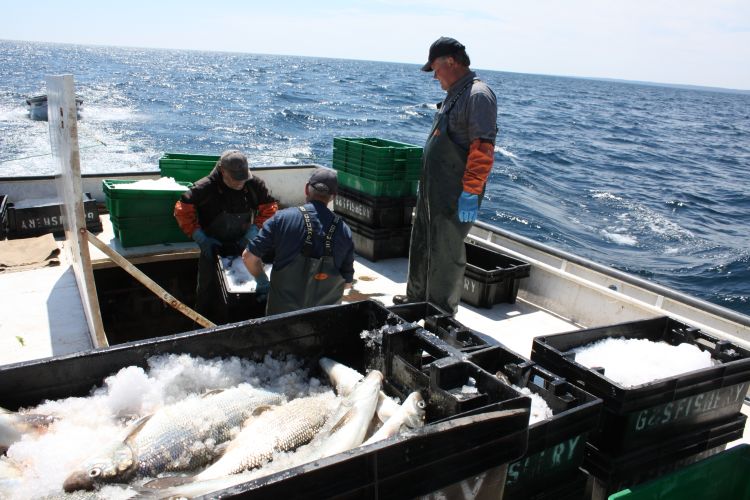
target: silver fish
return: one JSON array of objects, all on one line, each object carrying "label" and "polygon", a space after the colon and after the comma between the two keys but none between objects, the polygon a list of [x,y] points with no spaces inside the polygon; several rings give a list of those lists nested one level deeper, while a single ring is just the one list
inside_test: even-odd
[{"label": "silver fish", "polygon": [[331,411],[334,398],[329,394],[295,399],[283,405],[270,407],[266,406],[258,407],[248,419],[239,434],[229,442],[225,452],[217,461],[202,472],[192,477],[167,477],[149,481],[145,486],[151,489],[157,489],[185,484],[190,482],[214,479],[260,467],[272,460],[274,453],[292,451],[309,442],[323,426]]},{"label": "silver fish", "polygon": [[[350,393],[355,385],[365,377],[361,373],[343,364],[329,358],[324,357],[319,360],[319,364],[326,374],[339,395],[346,396]],[[399,411],[399,404],[380,390],[376,411],[378,418],[383,423],[388,420],[391,416]]]},{"label": "silver fish", "polygon": [[55,417],[46,415],[36,414],[26,414],[10,411],[0,407],[0,454],[4,453],[13,443],[21,439],[24,434],[39,433],[44,432],[49,425],[55,421]]},{"label": "silver fish", "polygon": [[412,428],[422,427],[424,423],[426,403],[419,392],[412,392],[404,401],[397,411],[367,440],[362,444],[366,445],[393,436],[401,432],[405,427]]},{"label": "silver fish", "polygon": [[233,388],[209,393],[200,398],[195,397],[165,407],[135,423],[123,441],[117,441],[86,461],[64,481],[63,489],[67,492],[83,489],[90,490],[99,484],[116,482],[121,483],[137,477],[154,477],[159,473],[186,471],[205,465],[215,458],[221,444],[231,439],[254,409],[262,405],[274,405],[282,402],[282,396],[276,393],[259,390],[244,384]]},{"label": "silver fish", "polygon": [[376,370],[371,370],[367,376],[354,387],[349,395],[343,400],[330,420],[331,426],[329,426],[314,439],[318,443],[314,449],[312,459],[324,458],[356,447],[362,444],[370,422],[374,417],[379,395],[382,386],[383,378],[382,373]]},{"label": "silver fish", "polygon": [[[300,447],[293,455],[282,459],[278,467],[289,468],[345,451],[360,445],[370,421],[373,417],[383,377],[379,371],[371,371],[365,379],[355,386],[350,394],[341,401],[323,428],[308,445]],[[162,488],[167,482],[156,480],[146,484],[152,493],[141,496],[145,498],[191,498],[206,495],[258,478],[266,473],[265,467],[233,475],[181,484],[177,480],[174,487]],[[268,465],[274,468],[275,461]]]}]

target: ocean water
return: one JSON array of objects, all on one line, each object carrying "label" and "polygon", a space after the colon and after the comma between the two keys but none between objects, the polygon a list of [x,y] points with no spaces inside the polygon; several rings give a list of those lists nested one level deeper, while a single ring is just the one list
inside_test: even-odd
[{"label": "ocean water", "polygon": [[[734,92],[476,70],[498,95],[498,135],[495,160],[479,219],[545,243],[750,315],[750,181],[750,93]],[[45,91],[45,75],[73,73],[78,95],[85,100],[78,130],[83,172],[156,171],[163,152],[219,154],[224,149],[237,148],[247,152],[252,165],[316,163],[331,166],[333,137],[376,137],[423,145],[437,103],[444,94],[437,82],[415,65],[376,62],[248,54],[62,45],[0,40],[0,176],[52,174],[47,123],[28,120],[24,98]]]}]

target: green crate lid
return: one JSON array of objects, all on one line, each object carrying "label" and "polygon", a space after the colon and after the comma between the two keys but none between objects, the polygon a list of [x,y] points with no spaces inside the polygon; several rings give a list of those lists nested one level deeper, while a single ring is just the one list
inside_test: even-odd
[{"label": "green crate lid", "polygon": [[128,185],[133,184],[138,181],[134,180],[106,179],[102,180],[103,191],[106,197],[113,198],[172,198],[176,200],[183,193],[192,186],[192,182],[177,181],[177,184],[186,188],[183,190],[170,190],[164,189],[154,190],[133,188],[129,188]]},{"label": "green crate lid", "polygon": [[219,161],[220,155],[191,154],[183,153],[174,153],[168,152],[163,155],[161,159],[176,159],[187,160],[210,161],[214,162]]}]

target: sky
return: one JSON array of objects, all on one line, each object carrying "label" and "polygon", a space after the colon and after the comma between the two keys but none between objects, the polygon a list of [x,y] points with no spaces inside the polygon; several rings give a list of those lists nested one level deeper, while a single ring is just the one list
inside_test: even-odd
[{"label": "sky", "polygon": [[250,53],[295,55],[424,64],[430,44],[440,36],[451,36],[464,44],[472,61],[472,68],[536,74],[617,79],[750,90],[750,0],[504,0],[465,2],[441,0],[285,0],[281,1],[225,0],[130,0],[123,2],[76,0],[37,0],[31,3],[9,0],[1,2],[0,39],[120,46],[210,50]]}]

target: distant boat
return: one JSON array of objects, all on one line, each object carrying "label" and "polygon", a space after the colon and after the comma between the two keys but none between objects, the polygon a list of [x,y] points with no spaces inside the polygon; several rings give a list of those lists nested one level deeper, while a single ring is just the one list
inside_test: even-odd
[{"label": "distant boat", "polygon": [[[47,121],[48,119],[47,95],[42,95],[32,96],[26,99],[30,118],[37,121]],[[80,113],[83,102],[83,98],[76,98],[76,106],[77,114],[80,118]]]}]

